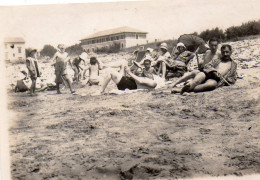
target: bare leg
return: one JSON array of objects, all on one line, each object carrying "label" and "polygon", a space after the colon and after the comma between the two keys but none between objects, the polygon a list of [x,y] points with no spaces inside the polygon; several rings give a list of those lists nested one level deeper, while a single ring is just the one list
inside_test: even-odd
[{"label": "bare leg", "polygon": [[196,70],[193,70],[195,71],[185,73],[185,74],[174,83],[172,84],[172,88],[173,88],[177,85],[183,82],[185,82],[190,79],[194,78],[200,71]]},{"label": "bare leg", "polygon": [[204,81],[206,77],[205,73],[201,72],[197,74],[193,80],[182,88],[181,94],[185,92],[193,91],[193,90],[196,86],[200,84]]},{"label": "bare leg", "polygon": [[57,94],[61,94],[60,88],[60,84],[58,83],[56,83],[57,90]]},{"label": "bare leg", "polygon": [[113,69],[107,69],[104,79],[103,83],[101,87],[101,92],[102,94],[105,90],[107,86],[111,79],[113,80],[115,84],[118,84],[123,76],[123,74],[124,72],[119,71],[121,72],[119,72]]},{"label": "bare leg", "polygon": [[36,81],[36,79],[32,79],[32,83],[30,89],[30,94],[33,95],[35,91]]},{"label": "bare leg", "polygon": [[193,91],[196,92],[201,92],[214,90],[217,86],[217,81],[213,79],[210,79],[205,82],[205,83],[197,85],[194,89]]},{"label": "bare leg", "polygon": [[165,62],[161,62],[162,74],[162,76],[160,77],[165,78],[166,76],[166,70],[167,70]]},{"label": "bare leg", "polygon": [[65,80],[67,83],[72,94],[73,93],[75,92],[72,88],[72,84],[69,78],[65,77]]}]

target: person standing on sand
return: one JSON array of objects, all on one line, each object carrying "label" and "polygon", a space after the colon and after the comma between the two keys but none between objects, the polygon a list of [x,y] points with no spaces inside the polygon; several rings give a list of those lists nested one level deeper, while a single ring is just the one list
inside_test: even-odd
[{"label": "person standing on sand", "polygon": [[[190,79],[194,78],[199,72],[203,70],[204,66],[210,62],[214,59],[218,59],[221,58],[221,53],[222,52],[218,51],[219,40],[215,38],[213,38],[209,40],[209,47],[210,49],[206,51],[203,57],[203,60],[199,62],[198,68],[200,69],[198,70],[194,70],[190,72],[185,73],[184,75],[171,85],[171,88],[175,88],[176,86],[177,85],[183,82],[185,82]],[[176,89],[172,89],[173,94],[175,90]]]},{"label": "person standing on sand", "polygon": [[40,77],[40,74],[38,65],[37,54],[37,50],[36,49],[32,50],[29,54],[29,56],[26,60],[26,64],[29,74],[30,77],[32,82],[30,89],[30,94],[31,96],[35,95],[36,83],[37,76],[38,77]]},{"label": "person standing on sand", "polygon": [[198,73],[191,82],[187,83],[182,89],[180,93],[189,92],[201,92],[213,90],[218,87],[226,85],[231,85],[235,83],[237,78],[237,65],[231,58],[232,50],[232,46],[226,44],[221,46],[221,57],[216,59],[214,59],[209,63],[205,65],[202,72]]},{"label": "person standing on sand", "polygon": [[65,52],[65,47],[63,44],[59,44],[58,46],[58,50],[53,57],[51,61],[54,61],[53,66],[54,64],[55,70],[56,79],[55,80],[57,88],[57,94],[61,94],[60,88],[60,84],[62,84],[63,82],[68,84],[69,88],[72,94],[76,92],[72,89],[72,84],[70,80],[67,75],[67,67],[69,63],[72,67],[70,59],[67,52]]}]

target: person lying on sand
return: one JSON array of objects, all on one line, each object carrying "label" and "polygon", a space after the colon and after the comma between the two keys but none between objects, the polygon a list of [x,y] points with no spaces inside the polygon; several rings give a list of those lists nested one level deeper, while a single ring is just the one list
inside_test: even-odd
[{"label": "person lying on sand", "polygon": [[116,66],[117,65],[111,66],[114,67],[118,67],[121,69],[118,71],[115,69],[110,68],[106,69],[106,71],[104,79],[100,92],[99,92],[94,95],[98,95],[103,94],[107,86],[111,79],[112,79],[117,86],[118,90],[123,90],[130,89],[128,90],[141,89],[153,89],[156,87],[157,83],[154,81],[153,76],[149,75],[147,78],[143,73],[142,68],[138,68],[133,72],[130,71],[130,69],[131,63],[127,62],[123,63],[121,63]]},{"label": "person lying on sand", "polygon": [[[203,68],[203,71],[198,73],[191,82],[187,83],[179,92],[182,94],[185,92],[200,92],[213,90],[218,87],[226,85],[231,85],[235,83],[237,78],[237,65],[231,58],[232,50],[232,46],[226,44],[221,46],[221,56],[220,58],[214,59]],[[177,92],[179,91],[172,91],[172,93]]]},{"label": "person lying on sand", "polygon": [[89,79],[87,83],[90,85],[98,85],[100,81],[99,70],[102,70],[104,67],[103,63],[95,57],[91,57],[90,60],[90,65],[85,69],[88,70],[89,70]]},{"label": "person lying on sand", "polygon": [[67,67],[69,63],[72,66],[71,64],[70,57],[69,57],[67,52],[65,52],[65,47],[63,44],[59,44],[58,46],[58,50],[53,57],[51,61],[53,61],[55,62],[51,65],[54,65],[55,69],[56,80],[55,80],[57,88],[57,94],[61,94],[60,88],[60,84],[64,83],[63,82],[63,81],[67,83],[72,94],[76,92],[72,89],[72,85],[70,79],[68,78],[67,71]]},{"label": "person lying on sand", "polygon": [[219,41],[218,39],[214,38],[213,38],[209,40],[209,47],[210,49],[206,51],[203,57],[202,61],[200,61],[198,66],[199,70],[194,70],[190,72],[186,72],[184,75],[171,85],[171,88],[177,87],[175,86],[181,83],[184,82],[185,82],[190,79],[194,78],[199,72],[203,70],[204,66],[210,62],[214,59],[217,59],[221,57],[221,52],[216,49],[218,49]]}]

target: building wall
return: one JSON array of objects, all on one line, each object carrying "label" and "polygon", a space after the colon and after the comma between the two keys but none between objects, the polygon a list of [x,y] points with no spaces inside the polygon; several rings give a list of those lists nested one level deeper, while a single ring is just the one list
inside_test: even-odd
[{"label": "building wall", "polygon": [[84,40],[81,41],[82,45],[83,48],[87,51],[95,51],[98,49],[96,48],[108,47],[114,44],[115,43],[120,43],[121,47],[121,49],[127,48],[129,47],[147,43],[146,36],[146,34],[144,33],[120,33],[120,34],[105,36],[106,37],[101,37]]},{"label": "building wall", "polygon": [[[4,57],[6,58],[4,59],[12,62],[17,61],[21,61],[25,60],[26,56],[25,51],[25,43],[11,43],[7,42],[9,43],[4,43],[5,53]],[[14,45],[14,47],[13,48],[10,46]]]},{"label": "building wall", "polygon": [[99,43],[86,45],[82,45],[82,48],[86,50],[88,52],[92,51],[96,51],[98,47],[99,48],[107,47],[107,48],[111,46],[115,43],[120,43],[121,47],[121,49],[125,48],[126,44],[126,40],[124,39],[119,40],[111,41]]}]

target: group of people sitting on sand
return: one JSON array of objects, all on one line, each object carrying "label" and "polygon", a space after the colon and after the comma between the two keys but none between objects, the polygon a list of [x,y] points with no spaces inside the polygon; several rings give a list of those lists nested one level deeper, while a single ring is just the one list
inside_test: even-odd
[{"label": "group of people sitting on sand", "polygon": [[[65,51],[65,46],[61,44],[58,46],[58,50],[51,60],[55,69],[57,94],[60,94],[60,84],[66,83],[72,93],[76,93],[73,89],[71,80],[68,76],[67,70],[69,65],[74,71],[74,80],[78,82],[86,77],[86,71],[89,71],[89,76],[88,85],[96,85],[101,82],[101,78],[99,74],[100,69],[106,71],[101,84],[101,89],[95,94],[104,94],[108,84],[111,80],[116,84],[118,90],[150,89],[155,89],[158,83],[155,77],[160,77],[164,80],[169,80],[170,78],[177,77],[178,79],[169,83],[169,87],[172,93],[197,92],[209,91],[221,86],[235,84],[237,77],[237,72],[236,74],[237,64],[231,59],[232,47],[224,43],[218,52],[219,40],[215,38],[209,39],[208,49],[200,60],[198,58],[198,69],[194,70],[189,70],[188,66],[195,56],[195,53],[188,51],[185,45],[181,41],[177,44],[176,48],[172,54],[168,51],[167,43],[161,43],[157,51],[147,47],[144,57],[138,63],[136,60],[138,55],[138,51],[136,51],[131,55],[135,56],[127,60],[125,60],[104,64],[95,56],[90,56],[85,52],[73,59]],[[40,74],[37,61],[36,49],[30,52],[29,56],[26,60],[26,64],[32,83],[30,90],[32,96],[35,92],[35,83]],[[184,82],[184,86],[178,89],[177,85]]]}]

